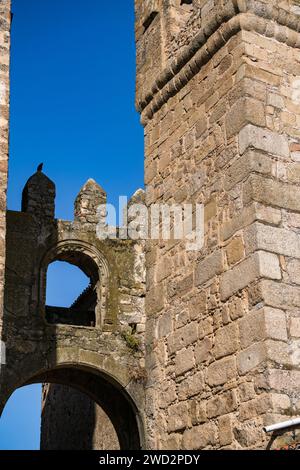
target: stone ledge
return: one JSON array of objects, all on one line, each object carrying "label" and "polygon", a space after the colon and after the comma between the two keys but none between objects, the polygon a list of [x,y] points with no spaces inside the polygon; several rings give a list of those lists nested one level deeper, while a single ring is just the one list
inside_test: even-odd
[{"label": "stone ledge", "polygon": [[201,30],[188,45],[178,52],[177,56],[170,65],[165,68],[156,79],[151,88],[143,97],[137,98],[137,109],[141,114],[141,122],[145,125],[169,98],[173,96],[190,81],[213,56],[232,37],[242,30],[252,31],[286,44],[292,47],[300,48],[300,17],[288,12],[277,6],[262,4],[260,2],[250,3],[234,1],[230,1],[223,10],[211,18],[211,24],[206,25],[205,31]]}]

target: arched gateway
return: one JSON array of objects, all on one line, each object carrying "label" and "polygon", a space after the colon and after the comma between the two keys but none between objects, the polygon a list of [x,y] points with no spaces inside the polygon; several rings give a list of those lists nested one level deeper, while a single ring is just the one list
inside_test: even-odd
[{"label": "arched gateway", "polygon": [[[7,212],[7,255],[5,279],[4,313],[2,331],[6,352],[6,364],[1,367],[0,414],[10,396],[19,387],[34,383],[48,383],[68,386],[83,392],[103,409],[115,428],[121,449],[138,449],[144,445],[143,426],[144,395],[143,391],[145,374],[142,359],[142,339],[139,333],[143,331],[144,319],[143,301],[144,293],[144,273],[141,243],[127,240],[99,240],[96,235],[96,213],[98,205],[105,201],[105,193],[93,180],[89,180],[77,197],[75,205],[75,220],[71,222],[54,220],[55,185],[39,170],[28,181],[23,191],[22,212]],[[48,265],[57,260],[68,262],[79,267],[90,278],[90,285],[69,308],[48,307],[45,303]],[[85,419],[78,407],[78,421]],[[134,349],[127,337],[134,337]],[[140,270],[135,269],[140,263]]]}]

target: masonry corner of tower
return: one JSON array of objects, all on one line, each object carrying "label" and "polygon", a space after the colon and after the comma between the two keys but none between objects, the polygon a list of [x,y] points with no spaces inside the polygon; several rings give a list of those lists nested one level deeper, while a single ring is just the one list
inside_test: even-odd
[{"label": "masonry corner of tower", "polygon": [[147,247],[146,339],[151,345],[146,351],[146,363],[155,366],[149,371],[150,381],[145,393],[153,408],[147,418],[148,443],[151,448],[174,449],[267,449],[290,445],[299,439],[299,429],[284,428],[280,433],[267,434],[263,427],[299,416],[299,388],[300,384],[298,344],[299,340],[299,282],[300,266],[298,261],[299,229],[299,92],[300,7],[298,1],[204,1],[150,1],[136,3],[137,73],[137,105],[145,130],[145,179],[147,204],[204,204],[204,246],[191,254],[179,243],[172,246],[152,240]]}]

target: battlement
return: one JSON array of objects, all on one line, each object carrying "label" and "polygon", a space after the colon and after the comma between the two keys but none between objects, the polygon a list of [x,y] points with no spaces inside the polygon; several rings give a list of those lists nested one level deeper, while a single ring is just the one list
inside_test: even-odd
[{"label": "battlement", "polygon": [[228,40],[240,31],[252,31],[262,35],[266,32],[267,36],[288,44],[297,44],[295,37],[298,27],[300,11],[300,4],[298,0],[246,0],[242,1],[236,0],[196,0],[184,2],[180,0],[160,0],[144,2],[143,8],[138,0],[136,4],[137,77],[136,88],[136,107],[142,114],[142,120],[144,124],[167,100],[181,89],[220,49]]}]

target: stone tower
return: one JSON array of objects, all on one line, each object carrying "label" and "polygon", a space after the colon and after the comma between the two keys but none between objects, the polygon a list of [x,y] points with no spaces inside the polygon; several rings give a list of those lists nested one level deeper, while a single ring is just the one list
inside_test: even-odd
[{"label": "stone tower", "polygon": [[277,439],[264,433],[263,426],[286,420],[300,414],[299,392],[300,388],[300,144],[300,5],[299,1],[271,0],[136,0],[137,87],[136,102],[145,130],[145,178],[147,203],[203,203],[205,207],[205,241],[203,249],[189,253],[182,242],[149,241],[146,258],[147,285],[146,302],[146,367],[149,378],[146,389],[147,441],[148,448],[181,449],[267,448],[291,440],[290,429],[284,430]]}]

